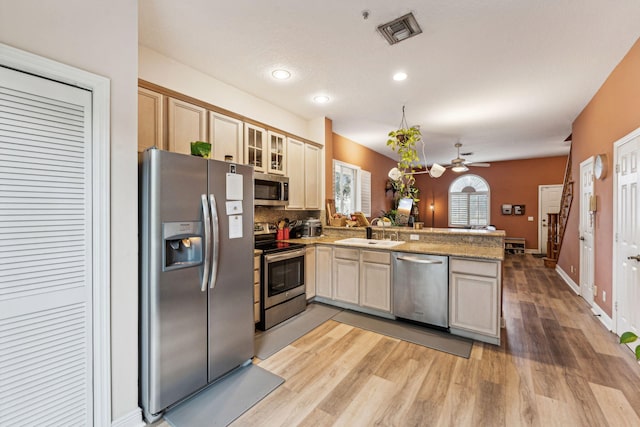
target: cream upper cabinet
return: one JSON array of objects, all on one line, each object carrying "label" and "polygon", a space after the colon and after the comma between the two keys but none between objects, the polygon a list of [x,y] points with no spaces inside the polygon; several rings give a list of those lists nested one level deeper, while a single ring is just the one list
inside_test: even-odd
[{"label": "cream upper cabinet", "polygon": [[333,297],[335,300],[354,304],[359,304],[359,249],[344,248],[334,247],[333,270]]},{"label": "cream upper cabinet", "polygon": [[171,151],[186,154],[191,154],[190,143],[196,141],[207,141],[206,127],[207,113],[206,109],[183,101],[172,98],[168,98],[168,149]]},{"label": "cream upper cabinet", "polygon": [[305,209],[321,209],[321,155],[322,152],[320,148],[309,144],[305,144],[305,152],[304,159],[305,169],[304,173],[305,181]]},{"label": "cream upper cabinet", "polygon": [[452,257],[450,261],[450,328],[452,333],[499,345],[500,339],[500,296],[501,270],[499,261],[472,260]]},{"label": "cream upper cabinet", "polygon": [[271,131],[267,131],[268,149],[268,155],[267,169],[269,173],[284,175],[285,171],[285,143],[286,139],[284,135]]},{"label": "cream upper cabinet", "polygon": [[239,120],[214,112],[209,112],[209,139],[212,145],[212,149],[211,158],[224,161],[230,156],[229,161],[237,163],[244,163],[244,142],[243,122]]},{"label": "cream upper cabinet", "polygon": [[288,137],[287,142],[287,155],[286,159],[287,165],[287,174],[289,178],[289,200],[288,209],[305,209],[305,163],[304,159],[305,151],[305,143]]},{"label": "cream upper cabinet", "polygon": [[245,163],[254,166],[255,171],[260,172],[266,172],[265,163],[265,153],[267,150],[267,134],[266,130],[257,126],[245,122],[244,128],[245,136]]},{"label": "cream upper cabinet", "polygon": [[332,288],[332,268],[333,248],[329,246],[316,246],[316,276],[315,280],[316,288],[316,296],[323,297],[330,299],[333,297]]},{"label": "cream upper cabinet", "polygon": [[288,209],[321,209],[321,153],[321,149],[313,145],[302,142],[291,138],[287,138],[286,169],[289,180],[289,202]]},{"label": "cream upper cabinet", "polygon": [[316,248],[313,246],[307,246],[305,252],[305,276],[306,294],[306,298],[309,299],[315,297],[316,293],[316,276],[315,278],[316,270]]},{"label": "cream upper cabinet", "polygon": [[391,313],[391,252],[361,250],[361,257],[360,284],[360,305],[366,307]]},{"label": "cream upper cabinet", "polygon": [[161,94],[144,88],[138,88],[138,152],[141,152],[150,147],[164,148],[164,116],[163,118],[165,97]]}]

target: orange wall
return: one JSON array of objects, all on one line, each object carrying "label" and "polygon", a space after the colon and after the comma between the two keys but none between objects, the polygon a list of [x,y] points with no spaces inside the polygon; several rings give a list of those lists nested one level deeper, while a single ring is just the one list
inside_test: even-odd
[{"label": "orange wall", "polygon": [[[372,198],[371,213],[373,217],[379,217],[382,210],[386,211],[390,209],[392,199],[391,192],[385,194],[385,186],[388,179],[387,174],[390,169],[397,166],[397,162],[387,157],[337,134],[333,133],[333,142],[332,146],[334,159],[359,166],[364,170],[371,172],[371,186]],[[327,154],[326,185],[326,189],[327,198],[333,198],[332,165]]]},{"label": "orange wall", "polygon": [[[609,159],[608,174],[604,180],[596,181],[594,191],[599,203],[594,225],[595,279],[594,284],[599,288],[595,301],[611,318],[612,312],[613,202],[613,144],[640,126],[640,38],[613,71],[602,86],[573,123],[572,174],[574,181],[574,196],[563,244],[558,264],[571,278],[575,283],[579,285],[579,235],[578,231],[580,204],[579,196],[580,184],[580,163],[596,154],[605,153]],[[607,301],[602,301],[602,290],[607,293]],[[570,272],[574,265],[574,273]]]},{"label": "orange wall", "polygon": [[[494,225],[499,229],[506,231],[507,236],[514,237],[524,237],[527,248],[534,249],[538,248],[538,185],[562,184],[567,160],[565,156],[496,162],[491,162],[491,167],[486,168],[476,167],[470,167],[468,172],[482,177],[487,181],[490,187],[491,208],[490,215],[490,223]],[[448,193],[449,187],[453,180],[461,175],[448,170],[440,178],[434,179],[425,174],[416,176],[417,185],[420,189],[419,216],[425,227],[435,226],[441,228],[448,228]],[[501,204],[520,204],[525,205],[525,214],[521,216],[501,214]],[[432,194],[435,201],[435,224],[432,224],[432,216],[429,208],[432,198]],[[527,220],[529,216],[535,219],[531,222]]]}]

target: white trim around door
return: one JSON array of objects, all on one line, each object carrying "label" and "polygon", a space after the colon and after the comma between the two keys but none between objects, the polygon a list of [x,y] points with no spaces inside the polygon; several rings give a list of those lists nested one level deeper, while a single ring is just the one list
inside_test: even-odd
[{"label": "white trim around door", "polygon": [[613,198],[613,230],[612,295],[613,307],[612,311],[613,325],[613,332],[620,335],[628,330],[639,334],[640,326],[640,315],[637,308],[640,297],[639,287],[640,283],[640,262],[637,258],[640,254],[640,228],[638,224],[638,218],[640,207],[640,202],[638,198],[640,191],[640,172],[637,168],[640,164],[640,127],[614,143]]},{"label": "white trim around door", "polygon": [[594,224],[596,212],[595,208],[591,206],[591,201],[594,196],[594,176],[593,172],[594,164],[594,157],[591,157],[580,163],[580,191],[579,218],[580,272],[579,277],[580,295],[585,299],[591,308],[594,303]]},{"label": "white trim around door", "polygon": [[92,277],[94,286],[93,291],[93,375],[94,383],[93,387],[94,397],[93,419],[95,426],[106,426],[111,424],[110,314],[110,79],[14,48],[10,46],[0,43],[0,65],[88,90],[92,92],[92,181],[93,185],[92,208]]},{"label": "white trim around door", "polygon": [[548,213],[558,213],[560,210],[560,206],[563,188],[563,184],[556,184],[552,185],[538,185],[538,253],[542,253],[546,254],[547,250],[548,223]]}]

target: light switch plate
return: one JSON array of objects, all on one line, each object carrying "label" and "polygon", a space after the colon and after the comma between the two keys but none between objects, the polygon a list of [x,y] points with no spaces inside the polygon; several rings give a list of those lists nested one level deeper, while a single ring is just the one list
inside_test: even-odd
[{"label": "light switch plate", "polygon": [[534,217],[533,216],[529,216],[528,219],[529,222],[533,222],[534,221]]}]

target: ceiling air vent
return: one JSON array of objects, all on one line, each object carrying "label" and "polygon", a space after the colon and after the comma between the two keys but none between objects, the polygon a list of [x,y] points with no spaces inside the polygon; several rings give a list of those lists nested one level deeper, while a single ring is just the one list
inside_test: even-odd
[{"label": "ceiling air vent", "polygon": [[415,18],[411,12],[390,22],[378,26],[377,30],[380,32],[390,45],[392,45],[421,33],[422,31]]}]

